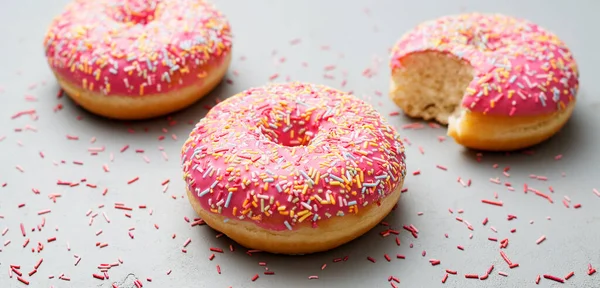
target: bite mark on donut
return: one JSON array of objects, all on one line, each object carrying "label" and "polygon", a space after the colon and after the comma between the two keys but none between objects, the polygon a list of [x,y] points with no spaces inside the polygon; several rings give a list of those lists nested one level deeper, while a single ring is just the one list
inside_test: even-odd
[{"label": "bite mark on donut", "polygon": [[455,115],[459,115],[462,109],[460,104],[466,89],[473,78],[473,68],[468,63],[448,54],[427,51],[412,54],[403,58],[401,67],[392,72],[391,97],[409,116],[426,120],[435,120],[442,124],[448,124],[448,117]]}]

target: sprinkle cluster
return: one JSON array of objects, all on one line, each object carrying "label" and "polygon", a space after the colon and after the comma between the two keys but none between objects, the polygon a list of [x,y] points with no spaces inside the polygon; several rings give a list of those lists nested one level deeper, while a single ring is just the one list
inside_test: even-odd
[{"label": "sprinkle cluster", "polygon": [[169,92],[190,85],[201,85],[209,67],[220,64],[231,51],[231,40],[230,27],[226,19],[210,4],[201,0],[77,0],[67,6],[64,12],[52,22],[44,40],[45,52],[49,65],[56,74],[88,90],[108,95],[131,96],[142,96]]},{"label": "sprinkle cluster", "polygon": [[405,177],[406,172],[404,148],[396,131],[368,104],[349,94],[323,86],[301,83],[288,83],[250,89],[225,100],[212,109],[196,126],[182,148],[182,163],[185,181],[204,209],[225,216],[227,220],[234,218],[251,221],[269,229],[280,230],[291,229],[300,223],[309,223],[316,228],[319,220],[359,212],[360,208],[375,203],[395,190]]},{"label": "sprinkle cluster", "polygon": [[461,105],[471,111],[487,114],[507,116],[522,116],[547,114],[562,110],[575,100],[579,83],[577,65],[570,51],[557,36],[528,21],[497,14],[491,15],[473,13],[454,16],[447,16],[421,24],[401,38],[392,51],[391,69],[395,69],[401,66],[401,58],[410,54],[423,51],[437,51],[451,54],[470,63],[474,69],[475,77],[468,87]]}]

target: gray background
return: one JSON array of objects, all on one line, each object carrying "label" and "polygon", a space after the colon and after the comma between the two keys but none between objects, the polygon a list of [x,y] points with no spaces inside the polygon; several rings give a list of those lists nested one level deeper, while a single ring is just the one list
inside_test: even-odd
[{"label": "gray background", "polygon": [[[600,199],[591,190],[600,187],[598,141],[600,94],[598,83],[600,65],[598,31],[600,25],[598,1],[480,1],[265,1],[216,0],[218,7],[229,17],[234,33],[234,58],[227,77],[233,84],[224,83],[201,102],[173,116],[178,124],[171,126],[166,118],[133,123],[110,121],[92,115],[74,106],[68,98],[56,99],[58,87],[45,62],[42,46],[44,32],[53,16],[59,14],[67,1],[3,0],[0,10],[0,99],[0,139],[0,183],[8,182],[0,191],[0,230],[9,229],[0,239],[0,287],[20,287],[24,285],[8,277],[9,264],[18,264],[25,275],[42,256],[45,260],[31,280],[31,287],[109,287],[114,280],[127,288],[137,276],[147,287],[391,287],[387,280],[390,274],[401,279],[400,287],[532,287],[537,274],[551,274],[562,277],[572,270],[576,275],[561,286],[574,287],[600,287],[600,271],[591,277],[586,274],[588,262],[600,269]],[[196,217],[185,196],[178,161],[180,148],[192,125],[206,113],[204,106],[252,86],[264,85],[275,72],[280,75],[275,81],[295,80],[310,81],[352,91],[377,107],[412,144],[407,146],[409,172],[421,169],[421,176],[407,175],[404,193],[397,210],[385,219],[394,229],[400,230],[401,247],[396,246],[393,235],[384,239],[378,234],[387,228],[381,225],[354,242],[326,253],[299,257],[274,256],[263,253],[248,255],[236,244],[234,253],[227,251],[231,242],[205,226],[190,227],[183,217]],[[399,110],[386,98],[389,73],[387,66],[388,49],[406,31],[423,20],[464,11],[500,12],[530,19],[557,33],[572,49],[581,69],[581,87],[577,107],[571,120],[558,136],[534,149],[534,155],[484,153],[481,162],[476,162],[476,152],[464,150],[450,139],[440,143],[436,137],[446,134],[444,129],[407,130],[399,127],[415,120],[387,114]],[[120,257],[125,263],[110,270],[110,280],[100,281],[92,277],[100,263],[113,263]],[[511,240],[505,252],[520,267],[510,270],[499,255],[499,243],[486,240],[490,237]],[[56,186],[57,179],[76,182],[83,178],[99,188]],[[554,197],[554,204],[521,189],[525,183]],[[483,274],[492,263],[496,268],[486,281],[463,278],[465,273]],[[118,201],[134,208],[129,219],[112,207]],[[13,113],[36,108],[38,120],[25,116],[11,120]],[[480,203],[482,199],[493,199],[494,191],[505,204],[502,208]],[[19,223],[25,224],[31,243],[24,249]],[[400,227],[411,224],[420,229],[418,240]],[[440,282],[446,268],[460,273],[450,277],[444,286]],[[210,247],[226,249],[209,262]],[[86,212],[90,209],[99,214],[90,227]],[[105,146],[105,151],[93,157],[86,149]],[[538,287],[560,287],[557,283],[543,279]],[[456,178],[472,179],[472,185],[465,189]],[[461,217],[473,224],[473,232],[454,217]],[[45,247],[41,254],[30,252],[40,241]],[[565,195],[573,199],[569,210],[561,202]],[[172,181],[164,194],[160,183],[166,178]],[[548,176],[547,182],[529,178],[530,174]],[[370,78],[361,76],[366,67],[377,74]],[[275,275],[263,275],[262,261]],[[50,193],[61,193],[55,204],[48,197]],[[510,179],[502,175],[502,168],[510,166]],[[128,186],[126,181],[138,175],[140,181]],[[45,217],[45,228],[31,232]],[[184,241],[191,237],[186,253],[181,252]],[[427,261],[433,257],[442,263],[433,267]],[[348,261],[335,263],[331,259],[348,256]],[[66,134],[79,136],[79,141],[66,140]],[[70,282],[56,279],[62,273],[71,278]],[[548,239],[539,245],[534,242],[543,234]],[[37,97],[37,102],[25,101],[26,94]],[[135,227],[133,241],[127,234],[129,227]],[[108,242],[109,247],[97,248],[95,242]],[[52,209],[48,215],[36,215],[42,209]],[[326,65],[337,65],[335,70],[324,72]],[[519,218],[507,222],[507,214],[515,214]],[[488,181],[499,176],[502,186]],[[448,172],[437,169],[436,164],[448,166]],[[161,156],[160,146],[169,157],[168,162]],[[405,260],[395,259],[397,253],[407,255]],[[76,267],[74,253],[83,258]],[[52,112],[57,104],[65,106],[61,111]],[[507,190],[506,181],[516,188],[514,192]],[[261,277],[254,283],[250,279],[257,272]],[[102,165],[109,164],[110,173],[103,172]],[[106,223],[101,213],[105,212],[112,222]],[[126,144],[131,146],[125,153],[118,152]],[[47,237],[57,237],[56,242],[46,243]],[[393,258],[389,264],[384,258],[385,252]],[[508,278],[497,274],[498,270],[508,272]],[[319,280],[308,280],[309,275],[319,275]],[[490,222],[484,227],[481,221],[488,216]],[[71,161],[84,161],[84,166],[74,165]],[[572,209],[574,203],[582,203],[581,209]],[[109,188],[107,196],[101,196],[103,188]],[[41,190],[39,195],[32,193],[32,187]],[[367,256],[377,259],[376,263],[368,262]],[[301,39],[295,46],[289,43],[294,39]],[[18,132],[16,128],[36,128]],[[217,263],[223,274],[216,273]],[[553,159],[562,153],[562,160]],[[341,88],[343,78],[348,84]]]}]

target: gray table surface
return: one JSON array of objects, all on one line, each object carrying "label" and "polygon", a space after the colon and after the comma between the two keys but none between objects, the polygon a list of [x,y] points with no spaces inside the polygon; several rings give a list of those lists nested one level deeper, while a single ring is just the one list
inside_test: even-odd
[{"label": "gray table surface", "polygon": [[[216,4],[229,17],[234,33],[234,58],[225,82],[199,103],[171,117],[178,122],[172,126],[166,118],[134,123],[111,122],[83,111],[66,98],[56,99],[58,87],[45,62],[41,41],[51,19],[61,11],[67,1],[4,0],[0,9],[0,99],[0,185],[0,231],[0,273],[0,287],[22,287],[15,274],[9,279],[9,264],[19,265],[31,287],[110,287],[113,281],[130,288],[137,277],[145,287],[389,287],[390,275],[402,280],[398,287],[600,287],[600,272],[588,277],[588,262],[600,270],[600,198],[593,193],[593,187],[600,189],[598,144],[600,128],[598,70],[600,66],[597,12],[600,8],[597,1],[478,1],[273,1],[262,0],[248,1],[218,0]],[[250,87],[264,85],[274,73],[280,76],[273,81],[299,80],[325,84],[350,91],[370,102],[388,118],[411,143],[407,148],[409,173],[398,209],[385,219],[392,229],[399,230],[400,247],[393,236],[383,237],[379,233],[389,228],[382,225],[349,244],[329,252],[292,258],[261,253],[246,254],[244,249],[206,226],[191,226],[183,217],[196,217],[185,196],[179,164],[180,147],[194,124],[207,112],[205,106]],[[387,67],[388,48],[406,31],[423,20],[464,11],[500,12],[533,20],[558,34],[572,49],[582,71],[578,106],[571,120],[557,136],[527,153],[498,154],[484,153],[477,162],[477,152],[465,150],[450,139],[439,141],[445,128],[401,129],[404,124],[417,122],[402,116],[387,116],[398,110],[387,97],[389,71]],[[120,258],[124,263],[109,270],[110,279],[102,281],[92,277],[101,263],[115,263]],[[488,237],[510,240],[505,252],[519,267],[511,270],[500,256],[499,242],[489,241]],[[576,274],[562,285],[543,278],[539,286],[534,283],[537,274],[551,274],[562,278],[573,270]],[[554,204],[532,193],[523,193],[524,183],[552,196]],[[464,274],[484,274],[491,264],[496,267],[487,280],[465,279]],[[504,204],[502,208],[481,203],[481,199],[494,199],[495,192]],[[11,120],[14,113],[35,108],[37,120],[27,115]],[[412,224],[420,230],[416,240],[402,226]],[[57,186],[57,180],[81,182],[77,187]],[[132,212],[114,209],[115,201],[133,207]],[[458,271],[441,285],[445,268]],[[40,258],[44,259],[36,274],[27,276]],[[94,157],[87,150],[94,147],[106,147]],[[471,187],[463,187],[456,178],[473,181]],[[564,196],[571,198],[570,209],[563,205]],[[138,175],[140,180],[128,186],[126,181]],[[209,247],[223,248],[225,253],[210,252]],[[40,242],[45,248],[40,252],[31,252]],[[440,259],[441,265],[432,266],[428,259]],[[546,181],[531,178],[530,174],[548,177]],[[535,241],[544,234],[547,239],[537,246]],[[182,253],[183,243],[190,238],[186,253]],[[367,68],[374,74],[370,78],[362,75]],[[166,192],[160,184],[170,178]],[[20,223],[28,233],[26,237],[21,236]],[[435,167],[439,164],[449,168],[446,172]],[[266,267],[276,275],[263,275]],[[490,178],[498,178],[501,184],[490,183]],[[77,136],[80,140],[67,140],[67,135]],[[509,166],[510,178],[501,172]],[[97,242],[110,244],[103,248],[96,247]],[[109,165],[110,173],[104,172],[102,165]],[[395,254],[404,254],[407,259],[397,259]],[[261,275],[255,282],[250,281],[254,274]],[[325,71],[328,65],[335,65],[335,70]],[[31,239],[27,247],[23,248],[24,239]],[[121,154],[120,150],[124,145],[131,147]],[[51,194],[61,194],[54,203]],[[64,109],[54,112],[56,105],[62,105]],[[509,213],[518,217],[508,222]],[[473,231],[467,229],[466,221],[472,224]],[[47,208],[51,213],[37,215]],[[133,228],[134,240],[127,234]],[[486,216],[490,223],[481,225]],[[347,261],[333,262],[347,256]],[[97,184],[95,189],[84,184]]]}]

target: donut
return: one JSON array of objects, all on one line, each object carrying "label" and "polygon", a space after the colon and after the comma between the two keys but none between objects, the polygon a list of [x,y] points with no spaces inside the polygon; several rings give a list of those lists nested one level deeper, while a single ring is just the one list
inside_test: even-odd
[{"label": "donut", "polygon": [[495,151],[508,151],[522,149],[543,142],[559,131],[571,116],[575,105],[579,82],[578,68],[571,52],[556,35],[529,21],[498,14],[469,13],[460,15],[446,16],[423,23],[404,35],[393,47],[390,60],[391,76],[390,98],[409,116],[437,121],[448,126],[448,134],[459,144],[472,149]]},{"label": "donut", "polygon": [[187,107],[211,91],[221,80],[227,71],[231,58],[231,39],[230,26],[224,16],[209,3],[201,0],[76,0],[67,6],[63,13],[52,21],[44,40],[45,54],[49,65],[62,89],[80,106],[96,114],[115,119],[130,120],[143,119],[161,116]]},{"label": "donut", "polygon": [[279,254],[305,254],[329,250],[357,238],[379,223],[395,206],[399,199],[406,171],[404,147],[394,128],[388,124],[373,107],[352,95],[324,86],[295,82],[248,89],[233,96],[215,106],[194,128],[182,149],[182,167],[188,198],[193,208],[205,223],[247,248]]}]

